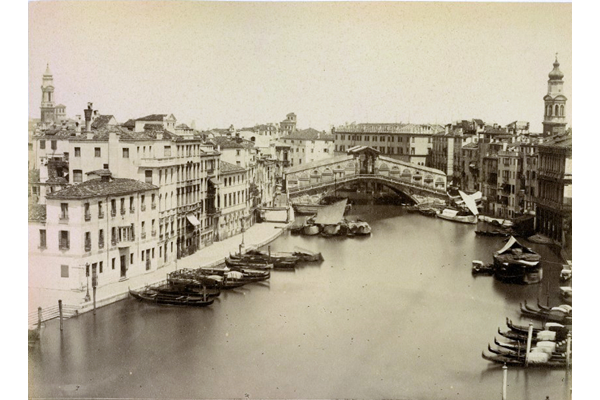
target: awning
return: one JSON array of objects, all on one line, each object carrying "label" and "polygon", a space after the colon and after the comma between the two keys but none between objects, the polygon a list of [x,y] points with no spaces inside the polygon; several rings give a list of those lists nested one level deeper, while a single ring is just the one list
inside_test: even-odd
[{"label": "awning", "polygon": [[190,214],[191,215],[187,215],[187,219],[192,225],[196,227],[200,225],[201,224],[200,222],[194,215]]}]

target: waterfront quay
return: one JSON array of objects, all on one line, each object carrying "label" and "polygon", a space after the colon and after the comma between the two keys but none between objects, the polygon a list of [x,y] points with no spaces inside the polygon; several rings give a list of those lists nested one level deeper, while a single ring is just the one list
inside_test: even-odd
[{"label": "waterfront quay", "polygon": [[[262,246],[270,242],[281,235],[286,225],[285,223],[272,223],[266,222],[249,227],[244,234],[236,235],[206,247],[189,256],[179,259],[165,267],[150,271],[145,274],[135,276],[119,282],[103,286],[101,280],[97,292],[96,306],[100,307],[128,297],[129,288],[134,289],[165,280],[168,273],[177,269],[207,267],[223,264],[225,258],[230,254],[239,251],[243,240],[246,249]],[[86,312],[93,309],[93,299],[85,301],[86,291],[54,290],[45,288],[29,287],[29,315],[36,315],[38,306],[44,309],[57,306],[58,300],[62,300],[63,304],[74,306],[80,312]]]},{"label": "waterfront quay", "polygon": [[[459,224],[404,211],[403,207],[357,205],[349,218],[366,220],[372,228],[372,236],[351,238],[291,235],[286,231],[270,245],[272,251],[290,251],[296,248],[322,252],[325,261],[319,264],[304,264],[293,271],[273,271],[270,280],[225,292],[208,308],[162,307],[127,299],[65,321],[62,333],[56,320],[46,322],[40,342],[29,351],[29,397],[66,398],[336,398],[469,399],[502,398],[502,367],[481,359],[481,353],[493,340],[499,327],[506,331],[505,318],[525,325],[530,321],[519,314],[520,301],[560,303],[558,292],[561,259],[547,246],[522,241],[541,255],[544,270],[542,283],[533,285],[515,285],[471,274],[471,260],[491,261],[493,251],[503,247],[503,238],[477,236],[473,225]],[[507,399],[570,399],[571,375],[564,370],[508,368]],[[252,240],[246,232],[245,243]]]}]

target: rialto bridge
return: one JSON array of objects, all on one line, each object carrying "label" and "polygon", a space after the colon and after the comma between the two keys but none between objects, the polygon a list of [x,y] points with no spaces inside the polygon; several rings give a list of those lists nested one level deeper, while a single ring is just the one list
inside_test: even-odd
[{"label": "rialto bridge", "polygon": [[287,192],[292,199],[298,196],[319,194],[326,195],[343,186],[362,182],[381,184],[388,187],[396,192],[400,192],[417,202],[419,196],[447,199],[447,177],[443,171],[383,156],[374,148],[363,146],[357,146],[349,150],[345,156],[337,156],[311,163],[295,166],[288,169],[285,174],[285,181]]}]

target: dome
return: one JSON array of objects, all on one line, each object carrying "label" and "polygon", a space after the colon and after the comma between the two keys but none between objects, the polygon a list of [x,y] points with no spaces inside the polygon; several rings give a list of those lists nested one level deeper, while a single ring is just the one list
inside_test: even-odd
[{"label": "dome", "polygon": [[553,69],[549,74],[549,78],[552,80],[561,80],[564,76],[564,75],[559,69],[560,64],[559,63],[556,58],[554,63],[553,64],[554,68]]}]

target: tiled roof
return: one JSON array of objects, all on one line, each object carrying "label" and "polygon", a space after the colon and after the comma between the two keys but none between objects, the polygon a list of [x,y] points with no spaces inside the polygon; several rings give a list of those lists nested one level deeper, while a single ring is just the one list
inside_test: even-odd
[{"label": "tiled roof", "polygon": [[105,196],[117,196],[157,189],[159,188],[154,185],[132,179],[118,178],[107,181],[100,179],[94,179],[86,181],[47,195],[47,199],[81,199]]},{"label": "tiled roof", "polygon": [[177,129],[191,130],[193,128],[190,128],[187,124],[183,123],[176,126]]},{"label": "tiled roof", "polygon": [[213,143],[215,146],[219,145],[221,149],[241,148],[254,148],[254,143],[250,141],[240,138],[232,138],[224,136],[217,136],[208,140]]},{"label": "tiled roof", "polygon": [[59,184],[63,185],[68,184],[68,183],[67,179],[63,177],[58,177],[54,176],[47,179],[45,183],[54,184]]},{"label": "tiled roof", "polygon": [[461,147],[464,149],[477,149],[478,147],[478,143],[476,143],[470,142],[472,143],[468,143]]},{"label": "tiled roof", "polygon": [[91,125],[92,129],[97,129],[106,126],[114,116],[112,115],[100,115],[96,117],[96,118],[92,123]]},{"label": "tiled roof", "polygon": [[129,119],[124,123],[122,125],[123,127],[130,128],[135,128],[135,119]]},{"label": "tiled roof", "polygon": [[336,127],[336,132],[345,133],[369,133],[392,134],[399,134],[403,133],[414,134],[434,134],[434,133],[445,129],[443,126],[434,124],[422,124],[400,123],[354,123]]},{"label": "tiled roof", "polygon": [[325,133],[312,128],[309,128],[304,130],[298,130],[286,136],[284,136],[280,139],[309,140],[313,140],[334,141],[334,135]]},{"label": "tiled roof", "polygon": [[32,201],[29,202],[28,213],[28,220],[31,221],[44,221],[46,218],[46,205],[44,204],[38,204]]},{"label": "tiled roof", "polygon": [[564,134],[558,135],[551,136],[544,140],[545,141],[540,146],[559,147],[568,148],[572,148],[572,136],[568,134]]},{"label": "tiled roof", "polygon": [[154,121],[154,122],[158,121],[162,122],[167,116],[167,114],[150,114],[152,115],[147,115],[147,116],[136,119],[135,121]]},{"label": "tiled roof", "polygon": [[100,169],[98,170],[94,170],[86,173],[86,175],[90,175],[92,174],[100,176],[112,176],[112,174],[110,170],[106,169]]},{"label": "tiled roof", "polygon": [[242,172],[246,171],[245,169],[241,167],[221,160],[220,163],[220,173],[223,174],[233,173],[238,172]]}]

